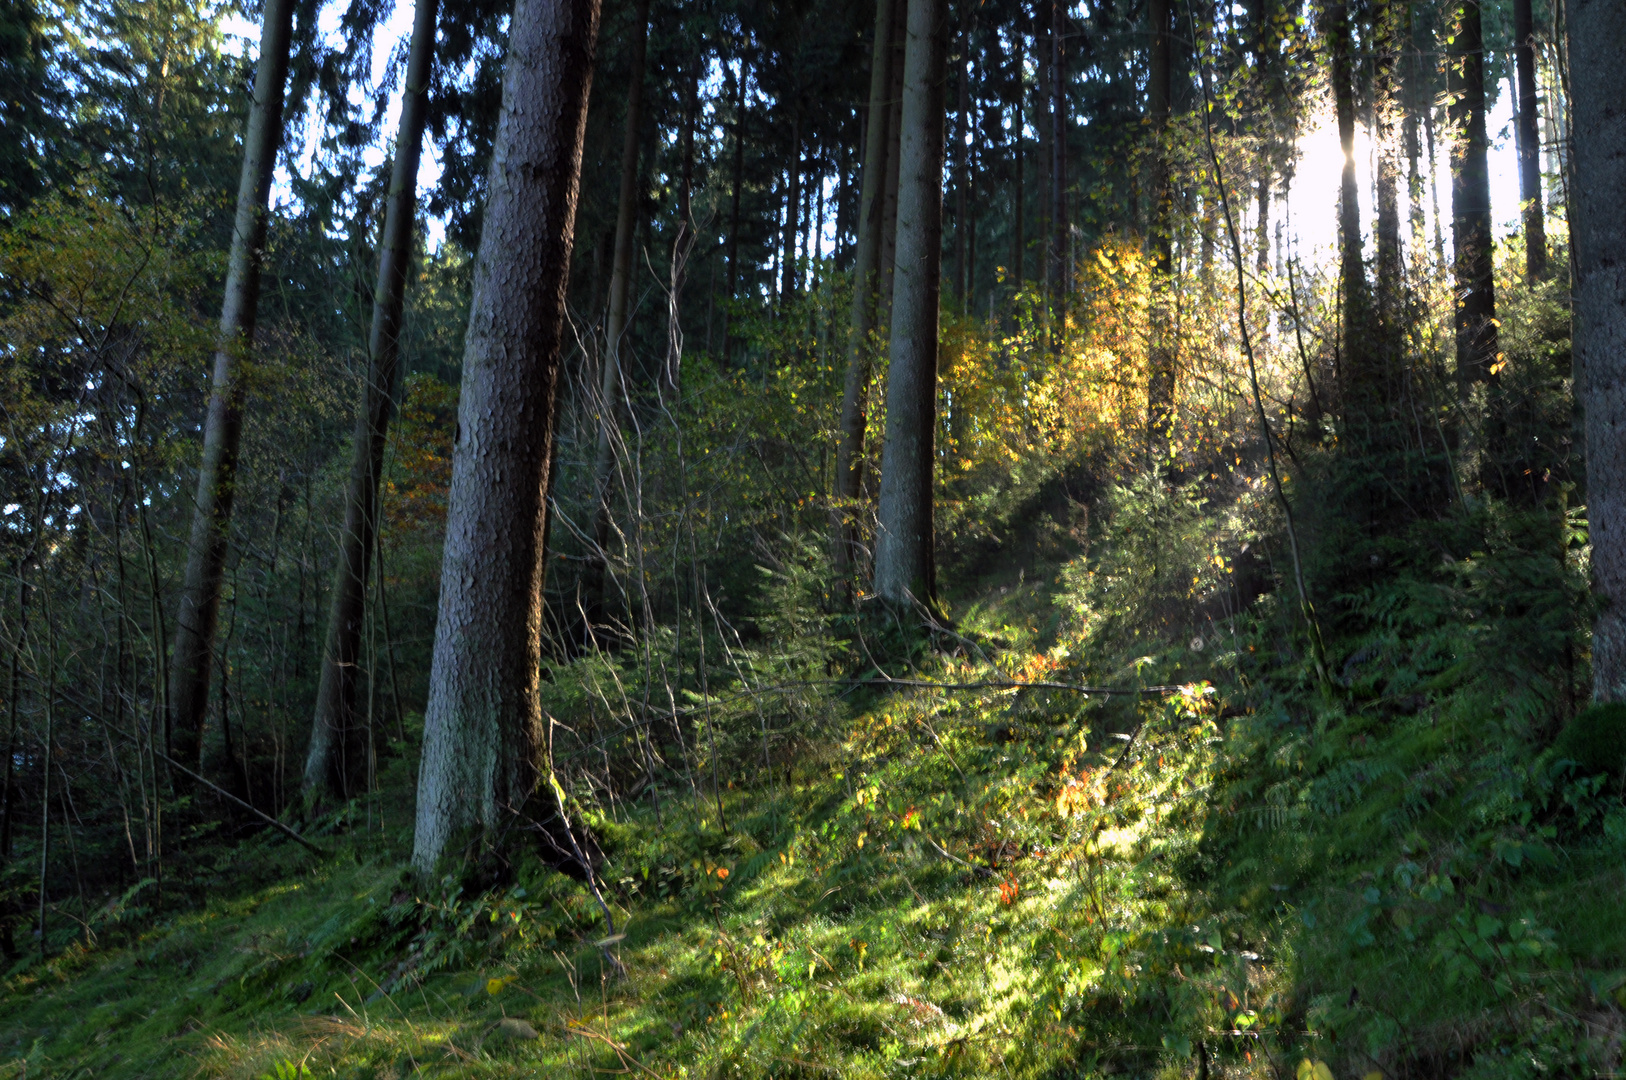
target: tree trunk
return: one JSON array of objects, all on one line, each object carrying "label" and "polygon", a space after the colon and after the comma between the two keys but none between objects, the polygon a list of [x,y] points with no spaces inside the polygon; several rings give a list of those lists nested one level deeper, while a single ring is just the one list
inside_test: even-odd
[{"label": "tree trunk", "polygon": [[[738,242],[741,226],[741,198],[743,178],[746,88],[748,80],[748,71],[742,58],[738,77],[734,129],[734,148],[731,190],[730,224],[728,233],[726,291],[731,302],[737,298],[739,279],[739,257]],[[734,316],[732,306],[725,312],[723,358],[726,365],[732,361]]]},{"label": "tree trunk", "polygon": [[1620,193],[1626,190],[1626,98],[1626,10],[1613,0],[1566,0],[1571,89],[1570,156],[1572,171],[1569,206],[1575,279],[1572,336],[1581,406],[1585,412],[1587,492],[1593,584],[1598,603],[1592,642],[1593,698],[1600,703],[1626,700],[1626,217],[1620,213]]},{"label": "tree trunk", "polygon": [[955,256],[953,284],[956,298],[964,309],[968,304],[966,285],[968,250],[967,220],[969,209],[967,184],[970,105],[969,66],[969,25],[962,25],[959,44],[957,118],[953,157],[955,196]]},{"label": "tree trunk", "polygon": [[252,102],[244,140],[244,154],[204,434],[204,440],[169,676],[171,755],[185,767],[198,766],[208,703],[213,652],[236,481],[244,389],[238,363],[252,348],[268,217],[268,198],[282,132],[282,114],[292,29],[293,0],[266,0]]},{"label": "tree trunk", "polygon": [[801,226],[802,149],[800,119],[799,114],[793,122],[788,170],[788,182],[785,199],[786,222],[783,235],[780,296],[781,304],[789,303],[800,285],[797,249]]},{"label": "tree trunk", "polygon": [[1371,358],[1368,286],[1365,273],[1354,151],[1355,105],[1352,32],[1347,4],[1340,2],[1323,4],[1324,35],[1329,52],[1329,64],[1342,157],[1338,230],[1343,328],[1341,356],[1346,418],[1353,450],[1360,453],[1371,441],[1374,410],[1378,405],[1375,373]]},{"label": "tree trunk", "polygon": [[1025,118],[1022,106],[1022,94],[1019,83],[1016,104],[1013,110],[1013,126],[1011,152],[1014,169],[1011,198],[1012,214],[1012,249],[1009,273],[1013,292],[1020,290],[1025,279],[1025,246],[1024,223],[1025,196],[1024,153]]},{"label": "tree trunk", "polygon": [[681,77],[682,116],[679,137],[680,173],[676,204],[677,220],[671,258],[667,300],[668,304],[667,351],[661,377],[661,394],[675,405],[680,395],[682,350],[681,299],[686,280],[687,261],[695,239],[691,208],[694,161],[694,134],[699,93],[696,72],[684,71]]},{"label": "tree trunk", "polygon": [[1492,239],[1487,146],[1481,0],[1463,0],[1457,5],[1458,25],[1451,57],[1452,71],[1450,104],[1453,224],[1456,289],[1455,323],[1458,373],[1463,383],[1494,382],[1498,343],[1492,270]]},{"label": "tree trunk", "polygon": [[1526,274],[1533,281],[1545,274],[1547,255],[1539,157],[1540,145],[1538,104],[1534,49],[1534,24],[1531,0],[1514,0],[1513,9],[1515,45],[1514,50],[1518,89],[1516,125],[1520,178],[1520,190],[1526,246]]},{"label": "tree trunk", "polygon": [[892,62],[890,67],[887,169],[883,185],[881,253],[879,266],[880,296],[877,324],[883,327],[890,325],[893,299],[897,213],[900,178],[900,147],[904,68],[904,49],[907,32],[907,0],[893,0]]},{"label": "tree trunk", "polygon": [[612,526],[611,510],[620,428],[623,377],[622,350],[626,333],[636,231],[638,165],[648,21],[649,0],[636,0],[631,46],[631,60],[618,199],[617,221],[601,371],[593,493],[594,505],[593,532],[594,550],[590,552],[583,583],[584,605],[589,625],[583,629],[590,636],[604,617],[604,599]]},{"label": "tree trunk", "polygon": [[943,78],[947,14],[947,0],[909,0],[902,111],[895,285],[875,565],[875,593],[897,604],[913,599],[928,604],[934,600],[933,533],[933,480],[941,239],[941,195],[944,138]]},{"label": "tree trunk", "polygon": [[1069,218],[1066,205],[1067,169],[1067,109],[1065,89],[1065,49],[1066,7],[1061,0],[1051,0],[1050,72],[1051,173],[1050,214],[1051,235],[1048,273],[1051,299],[1056,321],[1054,345],[1058,350],[1061,346],[1069,285]]},{"label": "tree trunk", "polygon": [[841,436],[837,460],[836,563],[844,576],[857,561],[854,507],[862,494],[864,446],[868,399],[879,298],[877,276],[881,254],[884,187],[891,141],[890,124],[892,110],[887,95],[892,83],[894,4],[900,0],[878,0],[873,44],[868,116],[862,172],[848,358],[841,417]]},{"label": "tree trunk", "polygon": [[490,853],[508,827],[522,825],[524,805],[534,789],[543,742],[539,694],[547,485],[553,449],[552,426],[584,132],[599,12],[599,0],[516,0],[467,333],[435,640],[418,791],[413,868],[427,878],[443,859]]},{"label": "tree trunk", "polygon": [[357,417],[336,572],[314,720],[303,778],[306,799],[346,798],[357,759],[351,758],[367,587],[378,526],[378,489],[396,382],[405,287],[411,260],[417,182],[435,41],[438,0],[417,0],[375,289],[369,347],[370,362]]},{"label": "tree trunk", "polygon": [[1374,136],[1378,152],[1376,202],[1377,314],[1385,361],[1383,378],[1392,377],[1391,364],[1398,360],[1395,335],[1398,328],[1403,280],[1399,194],[1400,172],[1400,145],[1394,121],[1400,104],[1395,81],[1395,61],[1399,41],[1397,17],[1398,0],[1377,0],[1373,7],[1374,37]]},{"label": "tree trunk", "polygon": [[1152,219],[1149,227],[1154,270],[1148,365],[1148,444],[1155,464],[1161,465],[1168,456],[1174,410],[1177,369],[1171,299],[1168,293],[1172,287],[1172,208],[1169,149],[1165,144],[1171,108],[1172,77],[1171,56],[1171,0],[1149,0],[1147,10],[1151,33],[1148,90],[1148,107],[1154,143],[1151,170]]}]

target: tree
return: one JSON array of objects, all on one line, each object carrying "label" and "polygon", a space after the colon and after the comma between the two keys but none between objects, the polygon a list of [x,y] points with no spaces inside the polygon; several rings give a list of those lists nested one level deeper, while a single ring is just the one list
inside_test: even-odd
[{"label": "tree", "polygon": [[1592,650],[1593,698],[1600,702],[1626,701],[1626,299],[1626,220],[1619,211],[1619,193],[1626,188],[1626,112],[1619,107],[1626,98],[1626,11],[1610,0],[1569,0],[1566,6],[1572,94],[1572,176],[1570,207],[1575,276],[1572,339],[1585,424],[1592,577],[1599,605],[1593,626]]},{"label": "tree", "polygon": [[378,488],[388,430],[393,409],[406,281],[411,261],[417,182],[434,49],[439,0],[417,0],[409,51],[372,312],[368,368],[357,413],[337,563],[314,720],[303,779],[306,798],[347,796],[349,776],[358,765],[348,754],[353,733],[367,587],[378,526]]},{"label": "tree", "polygon": [[625,372],[622,353],[626,343],[634,252],[634,234],[637,226],[639,142],[642,119],[649,8],[648,0],[637,0],[631,37],[632,69],[628,87],[613,258],[597,406],[598,428],[594,473],[593,536],[594,545],[584,587],[588,634],[602,618],[612,527],[611,507]]},{"label": "tree", "polygon": [[941,242],[941,197],[944,139],[943,74],[946,60],[947,6],[945,0],[908,0],[899,157],[899,185],[886,426],[880,483],[874,583],[875,592],[889,602],[933,602],[935,589],[933,558],[933,480]]},{"label": "tree", "polygon": [[837,509],[835,548],[837,565],[846,569],[856,561],[854,526],[851,509],[862,494],[864,439],[867,417],[867,401],[879,300],[878,274],[882,245],[883,187],[887,171],[886,160],[892,142],[890,128],[891,110],[886,95],[891,82],[893,8],[895,0],[877,0],[862,174],[847,366],[841,409],[841,432],[836,470]]},{"label": "tree", "polygon": [[1150,234],[1154,273],[1149,355],[1148,412],[1148,440],[1153,458],[1160,461],[1167,456],[1174,417],[1174,401],[1177,375],[1173,320],[1168,292],[1171,287],[1173,211],[1167,129],[1170,115],[1172,90],[1170,41],[1171,31],[1171,6],[1169,0],[1149,0],[1147,10],[1151,34],[1149,57],[1148,106],[1152,129],[1151,195],[1152,207]]},{"label": "tree", "polygon": [[1464,389],[1475,383],[1495,383],[1498,337],[1493,280],[1491,214],[1485,109],[1485,58],[1483,45],[1481,0],[1460,0],[1456,7],[1457,28],[1450,55],[1450,92],[1448,118],[1451,127],[1452,227],[1456,289],[1455,323],[1457,367]]},{"label": "tree", "polygon": [[1517,76],[1516,142],[1520,171],[1520,190],[1526,246],[1526,274],[1531,279],[1537,279],[1545,273],[1547,255],[1539,160],[1540,146],[1538,100],[1536,81],[1532,0],[1514,0],[1513,7],[1515,64]]},{"label": "tree", "polygon": [[424,875],[472,842],[492,846],[534,790],[541,743],[539,684],[548,479],[552,458],[555,390],[563,343],[565,306],[588,102],[599,17],[599,0],[516,0],[469,319],[434,648],[419,781],[413,866]]},{"label": "tree", "polygon": [[204,432],[204,438],[169,675],[170,737],[173,755],[187,767],[199,763],[214,658],[213,654],[233,505],[243,417],[244,388],[240,362],[252,348],[267,227],[269,192],[282,131],[282,110],[292,31],[293,0],[266,0],[252,101],[244,142],[244,154]]}]

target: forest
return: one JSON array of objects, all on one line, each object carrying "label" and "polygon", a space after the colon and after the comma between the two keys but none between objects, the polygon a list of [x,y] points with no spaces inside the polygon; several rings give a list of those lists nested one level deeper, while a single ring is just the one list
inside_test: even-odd
[{"label": "forest", "polygon": [[0,0],[0,1078],[913,1077],[1409,1080],[1617,1076],[1626,1060],[1626,403],[1626,4],[1587,0]]}]

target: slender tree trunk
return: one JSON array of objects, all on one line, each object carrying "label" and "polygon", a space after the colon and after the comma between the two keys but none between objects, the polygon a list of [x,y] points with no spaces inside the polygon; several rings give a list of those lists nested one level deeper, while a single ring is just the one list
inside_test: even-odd
[{"label": "slender tree trunk", "polygon": [[1626,10],[1613,0],[1566,0],[1571,101],[1569,158],[1572,170],[1569,207],[1575,280],[1572,337],[1586,431],[1587,498],[1594,593],[1598,600],[1592,639],[1593,698],[1600,703],[1626,700],[1626,219],[1618,205],[1626,184],[1626,85]]},{"label": "slender tree trunk", "polygon": [[1395,80],[1395,60],[1399,41],[1397,15],[1401,0],[1377,0],[1373,7],[1372,16],[1376,31],[1374,38],[1374,138],[1377,143],[1376,239],[1377,271],[1377,314],[1382,345],[1386,351],[1383,376],[1386,380],[1393,376],[1392,365],[1396,360],[1393,336],[1398,327],[1403,279],[1399,194],[1400,172],[1400,147],[1394,121],[1400,105]]},{"label": "slender tree trunk", "polygon": [[417,178],[427,109],[439,0],[417,0],[375,289],[369,347],[369,367],[356,420],[336,574],[314,720],[303,778],[307,798],[347,797],[350,783],[340,764],[351,756],[340,751],[354,730],[366,592],[378,526],[378,489],[388,429],[393,409],[405,288],[411,261]]},{"label": "slender tree trunk", "polygon": [[168,682],[171,712],[172,756],[188,768],[198,765],[209,696],[210,675],[236,481],[244,391],[238,365],[252,347],[267,226],[269,193],[282,132],[282,112],[290,48],[294,0],[266,0],[253,94],[244,143],[244,155],[204,435],[204,441]]},{"label": "slender tree trunk", "polygon": [[959,38],[958,91],[956,134],[953,143],[953,162],[955,193],[955,254],[953,283],[955,295],[963,310],[968,304],[966,285],[968,250],[967,222],[969,204],[967,182],[970,105],[969,66],[969,16],[962,14],[963,23]]},{"label": "slender tree trunk", "polygon": [[637,187],[648,20],[649,0],[636,0],[631,43],[631,59],[619,188],[617,222],[601,371],[594,478],[593,550],[589,555],[583,590],[589,626],[584,628],[588,636],[604,616],[605,591],[612,526],[612,507],[624,372],[622,354],[627,328],[637,220]]},{"label": "slender tree trunk", "polygon": [[1065,59],[1066,5],[1060,0],[1051,0],[1050,71],[1051,170],[1050,213],[1051,234],[1048,272],[1050,291],[1056,322],[1055,347],[1060,348],[1065,317],[1069,278],[1068,254],[1070,229],[1066,201],[1068,140],[1067,136],[1068,114],[1066,98]]},{"label": "slender tree trunk", "polygon": [[890,123],[892,110],[887,95],[892,83],[894,5],[904,0],[878,0],[872,54],[869,106],[862,171],[848,359],[841,416],[841,438],[837,459],[836,563],[845,576],[857,561],[854,507],[862,494],[865,428],[879,298],[877,275],[881,256],[884,189],[891,140]]},{"label": "slender tree trunk", "polygon": [[1520,190],[1526,246],[1526,273],[1532,281],[1545,274],[1547,255],[1539,156],[1540,147],[1538,101],[1536,79],[1532,0],[1513,0],[1515,63],[1518,87],[1516,126],[1520,177]]},{"label": "slender tree trunk", "polygon": [[516,0],[466,342],[436,630],[418,792],[413,866],[426,878],[445,860],[491,851],[509,826],[519,826],[543,750],[539,688],[547,504],[545,496],[553,449],[552,424],[585,124],[599,14],[599,0]]},{"label": "slender tree trunk", "polygon": [[[738,240],[741,227],[741,197],[743,181],[746,91],[748,79],[748,70],[742,58],[736,91],[732,177],[731,185],[730,222],[727,244],[727,265],[726,292],[730,301],[736,301],[740,277]],[[725,363],[732,363],[734,318],[732,304],[725,314],[723,356]]]},{"label": "slender tree trunk", "polygon": [[1453,227],[1457,303],[1455,313],[1458,374],[1463,383],[1496,382],[1495,366],[1498,347],[1492,267],[1492,239],[1485,111],[1485,74],[1480,0],[1462,0],[1457,6],[1457,31],[1452,50],[1451,139]]},{"label": "slender tree trunk", "polygon": [[1052,253],[1052,195],[1051,188],[1054,172],[1054,127],[1050,116],[1053,93],[1051,69],[1052,51],[1050,37],[1051,21],[1049,9],[1053,0],[1035,0],[1031,19],[1036,76],[1033,88],[1033,118],[1038,138],[1039,172],[1035,205],[1038,212],[1036,226],[1040,263],[1036,270],[1036,279],[1042,283],[1047,300],[1054,296]]},{"label": "slender tree trunk", "polygon": [[1154,462],[1160,466],[1167,459],[1174,416],[1177,362],[1170,291],[1172,287],[1172,205],[1167,127],[1171,109],[1171,0],[1149,0],[1147,8],[1151,34],[1149,62],[1148,105],[1154,143],[1151,170],[1152,216],[1150,234],[1154,274],[1148,365],[1148,442]]},{"label": "slender tree trunk", "polygon": [[801,228],[802,168],[801,121],[798,113],[793,122],[788,171],[788,182],[785,199],[786,223],[783,236],[782,275],[780,290],[781,304],[789,303],[800,286],[798,255],[798,242]]},{"label": "slender tree trunk", "polygon": [[680,396],[682,348],[681,301],[686,281],[687,262],[695,239],[691,208],[694,161],[694,130],[698,108],[698,77],[693,71],[685,71],[681,77],[682,116],[679,137],[680,171],[676,210],[677,220],[673,245],[668,293],[668,346],[661,378],[661,389],[664,396],[675,404]]},{"label": "slender tree trunk", "polygon": [[875,592],[887,601],[934,601],[933,534],[933,481],[941,238],[941,193],[943,162],[943,78],[947,26],[947,0],[909,0],[902,112],[895,286],[875,564]]},{"label": "slender tree trunk", "polygon": [[1014,169],[1011,198],[1012,218],[1012,246],[1010,275],[1013,291],[1019,291],[1025,279],[1025,250],[1026,242],[1024,226],[1025,193],[1024,158],[1025,119],[1022,104],[1023,95],[1019,83],[1016,104],[1013,111],[1013,128],[1011,152]]}]

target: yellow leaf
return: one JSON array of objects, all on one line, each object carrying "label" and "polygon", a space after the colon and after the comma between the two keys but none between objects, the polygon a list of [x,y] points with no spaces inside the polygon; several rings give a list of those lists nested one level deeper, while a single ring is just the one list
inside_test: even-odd
[{"label": "yellow leaf", "polygon": [[1316,1061],[1312,1071],[1312,1080],[1335,1080],[1334,1076],[1329,1066],[1323,1061]]},{"label": "yellow leaf", "polygon": [[486,990],[488,994],[494,996],[498,994],[508,985],[516,980],[517,976],[511,974],[505,976],[495,977],[488,979],[486,985]]},{"label": "yellow leaf", "polygon": [[1383,1080],[1383,1074],[1379,1071],[1375,1070],[1366,1074],[1363,1078],[1363,1080]]}]

